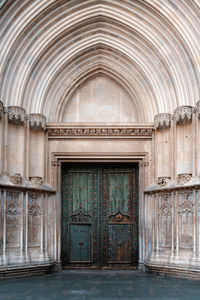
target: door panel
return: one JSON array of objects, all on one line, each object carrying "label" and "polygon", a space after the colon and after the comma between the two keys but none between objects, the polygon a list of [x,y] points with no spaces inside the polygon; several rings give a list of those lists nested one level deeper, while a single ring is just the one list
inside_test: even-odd
[{"label": "door panel", "polygon": [[137,234],[138,236],[137,218],[138,214],[137,197],[137,166],[131,167],[120,167],[105,165],[104,166],[96,165],[92,166],[76,165],[72,167],[70,166],[63,168],[63,179],[62,232],[62,257],[65,265],[76,266],[117,267],[126,266],[128,267],[136,265],[137,261],[138,245]]},{"label": "door panel", "polygon": [[98,216],[97,211],[96,182],[96,170],[82,167],[75,167],[64,170],[63,177],[63,203],[62,216],[63,222],[62,241],[62,253],[64,264],[74,264],[89,265],[97,263],[97,230]]},{"label": "door panel", "polygon": [[104,188],[104,213],[103,211],[104,219],[104,266],[111,264],[118,266],[126,264],[130,265],[134,264],[133,253],[133,237],[137,236],[137,230],[136,226],[133,231],[134,220],[133,213],[133,198],[136,191],[133,191],[134,177],[134,169],[126,168],[107,168],[103,170],[104,182],[103,186]]}]

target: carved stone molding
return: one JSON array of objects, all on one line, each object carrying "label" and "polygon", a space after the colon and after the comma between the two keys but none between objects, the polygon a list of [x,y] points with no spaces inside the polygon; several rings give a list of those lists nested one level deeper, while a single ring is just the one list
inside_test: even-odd
[{"label": "carved stone molding", "polygon": [[153,129],[151,128],[100,128],[90,128],[86,127],[88,128],[49,128],[48,131],[48,135],[53,137],[54,136],[126,136],[142,136],[147,137],[145,136],[151,137],[152,135]]},{"label": "carved stone molding", "polygon": [[157,180],[157,184],[161,187],[167,185],[167,184],[170,180],[172,178],[168,177],[158,177]]},{"label": "carved stone molding", "polygon": [[197,107],[197,112],[200,117],[200,100],[199,100],[196,105]]},{"label": "carved stone molding", "polygon": [[17,125],[19,125],[24,124],[26,117],[26,112],[24,108],[16,106],[9,106],[8,109],[8,120],[13,123]]},{"label": "carved stone molding", "polygon": [[45,130],[46,126],[46,117],[44,115],[37,113],[33,113],[29,115],[29,119],[30,127],[36,130]]},{"label": "carved stone molding", "polygon": [[176,123],[178,123],[190,121],[192,120],[193,108],[194,107],[188,106],[179,106],[181,107],[177,107],[174,112],[174,118]]},{"label": "carved stone molding", "polygon": [[183,173],[182,174],[178,174],[177,180],[180,185],[182,185],[187,183],[191,181],[192,177],[192,175],[191,174]]},{"label": "carved stone molding", "polygon": [[163,129],[169,127],[170,127],[171,119],[171,115],[168,113],[159,113],[161,114],[157,114],[154,118],[154,128],[157,129]]},{"label": "carved stone molding", "polygon": [[22,184],[23,179],[21,175],[19,174],[13,174],[15,175],[10,175],[9,178],[11,183],[16,184]]},{"label": "carved stone molding", "polygon": [[0,101],[0,118],[2,118],[4,110],[3,103],[4,102]]},{"label": "carved stone molding", "polygon": [[44,183],[44,179],[43,181],[42,177],[36,176],[32,176],[34,177],[30,177],[30,180],[33,185],[43,185]]}]

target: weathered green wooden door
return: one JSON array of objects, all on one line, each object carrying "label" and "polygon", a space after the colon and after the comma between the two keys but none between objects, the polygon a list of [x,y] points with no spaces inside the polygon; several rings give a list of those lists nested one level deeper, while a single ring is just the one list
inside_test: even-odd
[{"label": "weathered green wooden door", "polygon": [[72,267],[86,266],[107,267],[129,267],[137,264],[138,241],[137,240],[138,232],[137,219],[138,215],[137,170],[137,166],[126,167],[103,165],[105,166],[95,165],[88,166],[80,165],[67,165],[63,167],[62,216],[62,258],[65,265]]}]

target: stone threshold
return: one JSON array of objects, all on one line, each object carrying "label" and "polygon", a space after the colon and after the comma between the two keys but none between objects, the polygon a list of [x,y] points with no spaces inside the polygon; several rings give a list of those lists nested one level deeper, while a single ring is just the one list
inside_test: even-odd
[{"label": "stone threshold", "polygon": [[144,264],[145,266],[146,272],[151,273],[158,274],[156,275],[175,277],[189,279],[200,280],[200,270],[192,268],[183,267],[171,266],[162,265],[156,264],[146,263]]},{"label": "stone threshold", "polygon": [[17,265],[14,265],[0,266],[0,279],[11,278],[22,277],[26,277],[38,275],[42,275],[50,273],[57,271],[56,265],[57,266],[55,261],[48,261],[50,262],[38,263],[33,263]]}]

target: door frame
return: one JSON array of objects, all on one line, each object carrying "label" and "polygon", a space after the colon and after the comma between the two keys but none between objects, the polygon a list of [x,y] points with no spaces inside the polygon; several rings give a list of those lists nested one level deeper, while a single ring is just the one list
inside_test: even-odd
[{"label": "door frame", "polygon": [[148,160],[148,152],[134,153],[135,152],[129,153],[92,153],[88,152],[80,153],[76,152],[72,153],[60,152],[52,152],[51,155],[51,173],[50,171],[51,181],[52,185],[56,188],[57,192],[57,198],[55,207],[57,207],[56,220],[56,228],[55,232],[54,241],[55,250],[54,257],[59,265],[61,261],[61,245],[62,223],[61,216],[62,192],[62,175],[61,177],[62,168],[61,167],[62,163],[79,163],[83,162],[88,163],[112,163],[139,163],[139,175],[138,184],[139,196],[138,205],[139,209],[138,220],[138,250],[138,268],[143,270],[144,266],[144,262],[143,264],[145,247],[144,242],[145,238],[144,217],[144,190],[147,176],[149,163]]}]

